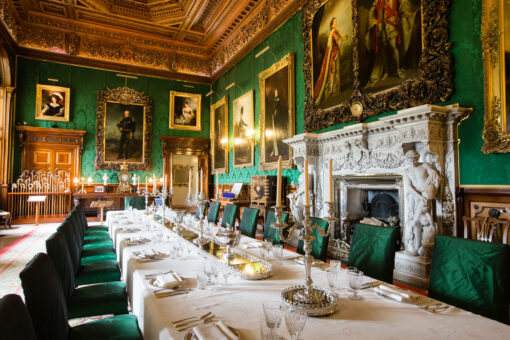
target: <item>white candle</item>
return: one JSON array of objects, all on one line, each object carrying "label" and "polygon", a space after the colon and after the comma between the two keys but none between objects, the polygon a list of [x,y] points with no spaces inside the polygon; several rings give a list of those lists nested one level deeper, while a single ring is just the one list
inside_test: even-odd
[{"label": "white candle", "polygon": [[203,172],[203,168],[201,168],[200,173],[200,193],[204,192],[204,183]]},{"label": "white candle", "polygon": [[199,173],[197,168],[196,184],[196,193],[198,196],[199,192]]},{"label": "white candle", "polygon": [[140,192],[140,179],[138,179],[137,184],[137,192]]},{"label": "white candle", "polygon": [[172,192],[173,186],[173,154],[171,154],[170,157],[170,167],[169,165],[170,171],[169,176],[170,180],[169,187],[169,191]]},{"label": "white candle", "polygon": [[148,178],[146,175],[146,191],[148,191]]},{"label": "white candle", "polygon": [[278,161],[277,181],[277,186],[276,201],[276,205],[277,207],[281,207],[281,197],[282,173],[282,158],[280,155]]},{"label": "white candle", "polygon": [[188,194],[191,195],[191,190],[192,174],[192,170],[190,167],[189,172],[189,178],[188,185],[189,183],[188,190]]},{"label": "white candle", "polygon": [[330,189],[329,196],[329,202],[333,202],[333,183],[332,166],[332,160],[330,157],[329,162],[329,184],[330,186],[329,191]]},{"label": "white candle", "polygon": [[305,181],[305,202],[305,206],[308,206],[309,204],[309,195],[308,190],[309,192],[308,172],[308,160],[306,157],[304,163]]}]

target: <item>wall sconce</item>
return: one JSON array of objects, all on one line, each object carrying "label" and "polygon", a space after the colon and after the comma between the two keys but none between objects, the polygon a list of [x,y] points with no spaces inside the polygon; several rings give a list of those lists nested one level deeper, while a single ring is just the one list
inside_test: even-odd
[{"label": "wall sconce", "polygon": [[229,152],[231,149],[229,145],[229,141],[228,138],[223,138],[222,140],[221,138],[220,144],[221,142],[221,146],[225,151]]},{"label": "wall sconce", "polygon": [[260,142],[256,140],[255,135],[255,130],[253,129],[249,129],[246,133],[247,138],[250,143],[254,146],[259,144]]}]

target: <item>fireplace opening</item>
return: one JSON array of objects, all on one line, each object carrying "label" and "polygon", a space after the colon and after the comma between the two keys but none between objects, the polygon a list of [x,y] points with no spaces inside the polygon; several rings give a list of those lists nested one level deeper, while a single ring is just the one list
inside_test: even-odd
[{"label": "fireplace opening", "polygon": [[368,190],[366,205],[367,217],[376,219],[384,222],[389,224],[388,218],[392,216],[399,216],[398,190]]}]

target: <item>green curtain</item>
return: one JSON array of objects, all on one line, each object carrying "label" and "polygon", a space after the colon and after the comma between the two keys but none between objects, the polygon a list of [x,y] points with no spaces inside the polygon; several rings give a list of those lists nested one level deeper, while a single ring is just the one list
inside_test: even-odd
[{"label": "green curtain", "polygon": [[240,224],[240,233],[243,235],[253,238],[255,238],[258,217],[259,213],[259,209],[251,208],[244,208]]},{"label": "green curtain", "polygon": [[238,206],[234,204],[227,204],[224,209],[222,218],[221,222],[221,226],[223,227],[227,227],[227,224],[232,225],[230,226],[235,227],[235,219],[237,215],[238,211]]},{"label": "green curtain", "polygon": [[429,296],[433,298],[472,312],[506,323],[510,323],[509,316],[510,286],[510,246],[502,244],[497,244],[453,237],[436,235],[432,262],[429,289]]},{"label": "green curtain", "polygon": [[[281,240],[277,229],[273,228],[272,225],[276,220],[276,218],[274,210],[270,210],[267,214],[264,229],[264,239],[266,239],[270,238],[273,240],[273,244],[278,244],[283,243]],[[282,215],[281,222],[286,223],[288,223],[289,215],[288,213],[283,213]],[[284,233],[285,238],[286,237],[285,233],[287,229],[284,229],[283,231]]]},{"label": "green curtain", "polygon": [[[315,258],[320,260],[325,261],[327,257],[327,250],[329,238],[328,236],[324,237],[320,235],[318,230],[314,230],[313,233],[315,239],[311,241],[312,250],[311,255]],[[318,218],[310,217],[312,224],[317,225],[324,231],[327,232],[328,228],[328,222],[322,219]],[[298,243],[297,252],[304,255],[304,242],[300,240]]]},{"label": "green curtain", "polygon": [[350,250],[348,265],[356,267],[365,273],[364,274],[373,278],[389,283],[393,283],[393,275],[395,252],[397,247],[398,229],[394,227],[385,227],[362,224],[356,224]]}]

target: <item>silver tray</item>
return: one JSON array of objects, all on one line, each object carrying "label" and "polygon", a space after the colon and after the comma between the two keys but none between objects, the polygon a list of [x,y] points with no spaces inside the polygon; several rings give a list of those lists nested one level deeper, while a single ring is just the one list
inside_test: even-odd
[{"label": "silver tray", "polygon": [[300,285],[296,286],[292,286],[287,288],[282,291],[281,296],[284,306],[305,314],[308,316],[324,316],[329,315],[337,311],[339,307],[338,304],[338,299],[335,294],[327,290],[325,290],[316,286],[312,286],[312,289],[319,293],[323,296],[324,300],[322,303],[300,303],[294,299],[294,294],[295,294],[305,289],[305,285]]}]

